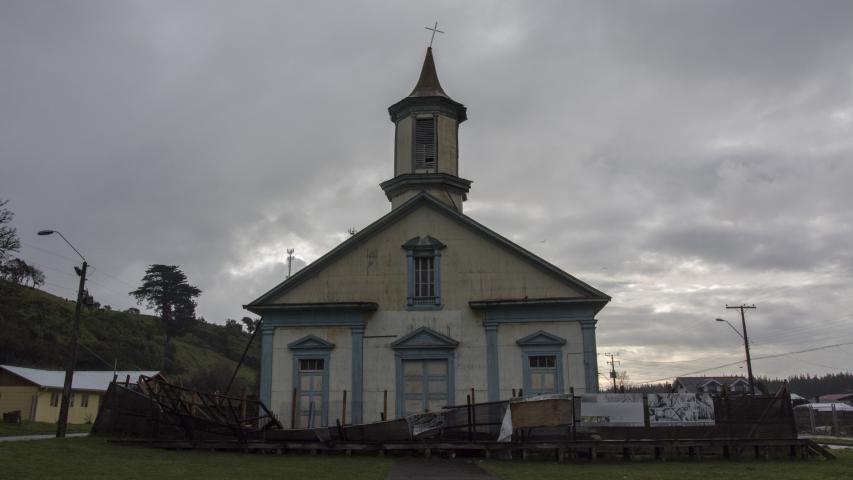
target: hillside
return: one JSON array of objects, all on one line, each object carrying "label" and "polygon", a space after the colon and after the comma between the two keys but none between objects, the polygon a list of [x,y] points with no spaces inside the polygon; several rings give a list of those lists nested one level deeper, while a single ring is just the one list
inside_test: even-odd
[{"label": "hillside", "polygon": [[[0,363],[51,369],[64,369],[64,361],[69,345],[75,303],[39,290],[0,280]],[[159,370],[163,365],[164,337],[160,319],[152,316],[84,307],[81,323],[78,369],[109,369],[117,359],[119,369]],[[238,328],[199,322],[190,333],[172,339],[166,373],[171,380],[199,389],[211,391],[224,389],[250,336]],[[248,386],[251,392],[256,392],[260,353],[259,342],[256,338],[235,383],[235,387]]]}]

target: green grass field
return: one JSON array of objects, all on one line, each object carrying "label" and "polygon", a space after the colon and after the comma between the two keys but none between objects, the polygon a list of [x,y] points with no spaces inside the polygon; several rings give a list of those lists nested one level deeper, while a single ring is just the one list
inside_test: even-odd
[{"label": "green grass field", "polygon": [[538,461],[525,462],[492,460],[482,462],[481,466],[502,480],[551,480],[571,478],[581,478],[585,480],[683,480],[687,478],[723,478],[727,480],[793,480],[816,479],[824,480],[849,479],[853,478],[853,450],[832,450],[838,459],[830,461],[813,459],[807,461],[782,459],[772,460],[714,460],[696,461],[684,460],[661,462],[653,460],[624,462],[614,460],[594,464],[582,463],[563,465]]},{"label": "green grass field", "polygon": [[31,479],[60,479],[64,480],[115,479],[197,480],[238,479],[302,479],[320,480],[345,478],[349,480],[384,479],[392,462],[386,458],[307,455],[271,455],[189,451],[172,451],[135,447],[116,446],[99,437],[81,438],[0,442],[0,479],[26,480]]},{"label": "green grass field", "polygon": [[[173,451],[112,445],[101,437],[6,442],[0,442],[0,479],[60,479],[65,480],[122,478],[127,480],[155,478],[161,480],[271,479],[276,478],[321,480],[343,478],[347,480],[384,479],[387,475],[393,459],[389,457],[291,454],[283,455],[188,451]],[[839,459],[832,461],[819,460],[723,461],[719,460],[658,462],[652,461],[582,463],[558,465],[544,461],[481,461],[480,465],[502,480],[544,480],[574,478],[589,480],[683,480],[690,477],[760,480],[818,479],[829,480],[853,478],[853,450],[834,450]]]},{"label": "green grass field", "polygon": [[[37,434],[55,434],[57,427],[56,423],[24,421],[20,424],[12,424],[0,423],[0,436],[34,435]],[[91,431],[92,424],[79,424],[81,425],[70,424],[67,429],[68,433],[85,433]]]}]

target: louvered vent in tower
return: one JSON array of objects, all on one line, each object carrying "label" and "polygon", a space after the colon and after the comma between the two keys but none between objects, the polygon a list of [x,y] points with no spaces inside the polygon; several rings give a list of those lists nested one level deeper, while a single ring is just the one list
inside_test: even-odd
[{"label": "louvered vent in tower", "polygon": [[436,165],[435,118],[424,118],[422,119],[416,119],[415,126],[415,168],[416,172],[426,170],[435,171]]}]

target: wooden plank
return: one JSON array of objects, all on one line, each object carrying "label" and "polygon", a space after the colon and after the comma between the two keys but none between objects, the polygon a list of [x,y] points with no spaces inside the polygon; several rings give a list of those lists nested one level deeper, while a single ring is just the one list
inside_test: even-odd
[{"label": "wooden plank", "polygon": [[526,428],[556,426],[571,425],[573,420],[572,413],[572,401],[568,399],[553,399],[547,400],[510,403],[513,426],[515,428]]}]

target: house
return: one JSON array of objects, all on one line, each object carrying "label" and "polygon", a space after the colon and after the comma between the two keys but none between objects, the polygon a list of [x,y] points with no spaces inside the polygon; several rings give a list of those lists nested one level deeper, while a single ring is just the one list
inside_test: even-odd
[{"label": "house", "polygon": [[388,108],[394,129],[393,177],[380,185],[390,203],[391,211],[244,307],[262,317],[260,398],[287,426],[300,427],[334,424],[336,418],[357,424],[436,410],[443,406],[465,404],[469,394],[478,402],[502,400],[521,393],[597,392],[596,316],[611,297],[495,232],[462,212],[472,182],[460,176],[458,140],[460,124],[467,119],[467,108],[450,97],[440,85],[431,49],[427,49],[419,80],[411,94]]},{"label": "house", "polygon": [[[66,371],[37,369],[7,365],[0,365],[0,414],[16,410],[20,411],[22,420],[32,420],[42,422],[55,422],[59,419],[60,404]],[[89,423],[94,421],[103,395],[116,374],[120,382],[130,376],[131,382],[137,382],[140,375],[152,377],[160,375],[158,371],[75,371],[73,379],[68,418],[69,423]]]},{"label": "house", "polygon": [[673,384],[673,392],[678,393],[705,393],[718,394],[724,392],[724,387],[728,388],[729,393],[735,394],[739,393],[743,394],[749,392],[749,383],[744,377],[736,376],[725,376],[721,377],[677,377]]},{"label": "house", "polygon": [[833,403],[842,403],[853,407],[853,393],[842,393],[840,394],[827,394],[818,396],[817,400],[818,402]]}]

